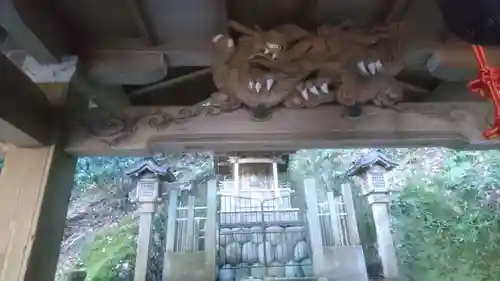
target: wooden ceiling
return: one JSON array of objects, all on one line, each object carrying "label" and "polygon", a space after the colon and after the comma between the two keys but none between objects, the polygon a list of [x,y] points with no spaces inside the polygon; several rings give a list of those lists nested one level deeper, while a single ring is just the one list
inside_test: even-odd
[{"label": "wooden ceiling", "polygon": [[[427,63],[435,51],[434,47],[448,40],[435,0],[253,0],[89,0],[0,0],[0,41],[3,52],[27,73],[31,66],[26,66],[26,55],[32,55],[40,63],[58,63],[60,55],[76,55],[85,77],[83,90],[90,89],[88,95],[99,105],[107,104],[96,92],[104,92],[108,87],[100,88],[99,83],[124,87],[118,95],[127,96],[132,105],[187,105],[203,100],[215,90],[210,73],[198,75],[186,82],[167,87],[157,87],[147,91],[140,89],[205,69],[212,64],[212,51],[211,40],[216,34],[229,32],[227,22],[233,20],[250,27],[258,26],[264,30],[284,24],[292,23],[312,31],[322,24],[336,24],[347,21],[367,25],[381,24],[385,21],[404,21],[414,34],[412,46],[421,51],[413,52],[403,78],[415,81],[420,86],[431,92],[443,81],[464,81],[474,73],[475,64],[473,60],[465,61],[465,66],[447,67],[438,63],[430,70]],[[469,51],[468,45],[458,47],[455,57],[463,57],[464,50]],[[54,73],[67,71],[50,68]],[[451,65],[458,60],[451,58]],[[38,67],[36,73],[43,72]]]},{"label": "wooden ceiling", "polygon": [[[209,39],[215,34],[225,31],[227,19],[235,20],[248,26],[258,26],[267,29],[288,23],[294,23],[304,28],[312,29],[324,23],[336,24],[348,20],[360,23],[374,23],[383,19],[388,16],[397,2],[403,2],[404,7],[410,2],[406,0],[363,0],[341,1],[317,0],[256,0],[252,1],[240,0],[186,0],[182,1],[174,0],[64,0],[54,0],[54,8],[76,44],[76,48],[89,47],[123,47],[127,45],[148,46],[171,44],[170,46],[186,46],[192,43],[197,43]],[[419,6],[432,4],[433,0],[420,0]],[[401,16],[407,9],[402,9],[398,12]],[[433,14],[427,10],[428,15]]]}]

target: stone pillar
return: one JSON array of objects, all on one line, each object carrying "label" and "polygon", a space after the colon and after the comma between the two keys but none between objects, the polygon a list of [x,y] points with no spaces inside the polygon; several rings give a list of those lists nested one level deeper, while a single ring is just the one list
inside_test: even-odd
[{"label": "stone pillar", "polygon": [[137,188],[138,190],[138,200],[139,204],[138,209],[140,221],[139,222],[139,230],[137,246],[134,281],[145,281],[146,279],[147,271],[149,263],[149,253],[151,241],[151,233],[153,218],[159,200],[158,193],[159,182],[157,177],[147,177],[139,180]]},{"label": "stone pillar", "polygon": [[151,234],[153,218],[160,198],[160,183],[161,177],[167,176],[168,180],[172,181],[176,178],[168,171],[168,168],[161,167],[151,161],[146,161],[126,172],[127,175],[135,177],[138,180],[136,190],[136,197],[131,199],[139,204],[138,210],[140,218],[139,225],[139,229],[134,276],[134,281],[146,281],[149,262],[149,253],[151,242]]},{"label": "stone pillar", "polygon": [[39,148],[19,148],[11,145],[7,146],[4,167],[0,177],[0,191],[2,195],[0,199],[0,281],[27,280],[53,280],[56,268],[65,225],[67,209],[73,183],[76,158],[66,153],[58,144]]},{"label": "stone pillar", "polygon": [[343,201],[345,205],[345,209],[347,214],[347,225],[349,237],[350,245],[360,245],[360,240],[355,211],[354,204],[352,196],[352,191],[350,185],[346,183],[341,185],[341,190]]},{"label": "stone pillar", "polygon": [[153,216],[157,206],[158,196],[158,182],[156,178],[143,178],[139,180],[137,187],[138,196],[137,200],[139,204],[138,210],[139,214],[139,231],[137,245],[135,268],[134,281],[145,281],[149,262],[149,252],[151,240],[151,232]]},{"label": "stone pillar", "polygon": [[279,183],[278,163],[277,162],[273,162],[272,164],[273,178],[273,188],[275,191],[275,197],[279,197],[280,196]]},{"label": "stone pillar", "polygon": [[[162,281],[171,280],[172,272],[176,270],[175,265],[172,267],[172,255],[175,251],[175,239],[177,227],[176,228],[177,216],[177,209],[181,192],[191,190],[194,184],[195,175],[193,171],[187,168],[177,168],[176,171],[180,173],[180,178],[176,178],[175,182],[165,183],[165,189],[168,194],[168,203],[166,207],[167,215],[166,240],[164,258],[164,264],[162,274]],[[193,206],[194,202],[192,202]]]},{"label": "stone pillar", "polygon": [[207,270],[210,270],[214,278],[210,280],[216,280],[216,276],[217,260],[216,261],[217,253],[217,191],[217,180],[209,180],[207,184],[207,219],[205,225],[205,233],[204,235],[205,239],[204,243],[205,247],[206,261]]},{"label": "stone pillar", "polygon": [[238,159],[236,159],[233,165],[233,171],[234,189],[235,195],[238,196],[240,192],[240,175]]},{"label": "stone pillar", "polygon": [[170,188],[168,194],[169,196],[167,210],[167,219],[166,238],[164,258],[164,265],[162,273],[162,280],[168,280],[168,275],[170,268],[170,253],[174,251],[175,243],[175,236],[177,216],[177,207],[178,203],[179,191],[177,188]]},{"label": "stone pillar", "polygon": [[362,190],[372,208],[376,230],[379,255],[381,259],[385,279],[391,279],[398,278],[398,264],[393,240],[391,232],[389,213],[389,182],[387,176],[387,172],[397,167],[397,163],[376,149],[369,153],[358,160],[346,173],[347,177],[358,176],[362,178],[364,182],[362,186]]},{"label": "stone pillar", "polygon": [[321,227],[319,219],[318,210],[318,201],[316,188],[316,184],[314,179],[306,179],[304,182],[304,190],[306,202],[307,212],[307,219],[308,223],[311,247],[312,258],[313,264],[313,271],[315,276],[319,277],[323,275],[325,263],[324,256],[324,249],[321,232]]},{"label": "stone pillar", "polygon": [[388,206],[389,204],[389,194],[388,190],[384,191],[377,190],[371,192],[366,195],[369,203],[371,205],[373,214],[377,237],[378,250],[382,263],[382,264],[385,279],[393,279],[398,278],[398,263],[391,231],[389,212]]}]

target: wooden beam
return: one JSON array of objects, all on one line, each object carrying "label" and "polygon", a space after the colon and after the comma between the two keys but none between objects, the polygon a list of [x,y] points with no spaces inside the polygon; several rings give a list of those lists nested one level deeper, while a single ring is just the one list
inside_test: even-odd
[{"label": "wooden beam", "polygon": [[62,58],[59,63],[41,64],[32,56],[23,51],[9,51],[4,54],[36,84],[53,83],[68,83],[74,74],[78,63],[78,58],[75,56],[69,56]]},{"label": "wooden beam", "polygon": [[487,100],[479,95],[468,90],[466,81],[461,81],[459,82],[446,82],[440,83],[430,96],[426,98],[426,102],[486,102]]},{"label": "wooden beam", "polygon": [[143,0],[127,0],[127,3],[132,14],[135,22],[141,32],[142,32],[143,36],[151,46],[158,45],[160,42],[160,40],[155,27],[152,23],[149,13],[147,9],[147,2]]},{"label": "wooden beam", "polygon": [[[477,75],[478,71],[478,65],[472,49],[470,45],[465,43],[461,44],[448,44],[436,49],[427,61],[427,69],[436,77],[449,81],[466,81],[474,79]],[[486,47],[486,52],[490,66],[500,66],[500,47]]]},{"label": "wooden beam", "polygon": [[53,12],[50,1],[28,0],[0,0],[0,25],[19,47],[31,54],[35,59],[41,63],[57,63],[62,55],[69,53],[65,35],[63,28],[65,25],[58,21],[57,14]]},{"label": "wooden beam", "polygon": [[[110,68],[105,62],[101,62],[101,67],[97,66],[90,69],[75,57],[65,57],[63,63],[53,64],[40,64],[31,57],[19,54],[11,53],[10,57],[25,74],[32,80],[39,84],[68,84],[71,89],[89,100],[92,100],[97,106],[114,114],[119,114],[123,108],[130,105],[130,101],[121,84],[113,84],[107,83],[111,79],[123,79],[127,77],[133,79],[131,73],[124,71],[120,72],[118,67],[107,71],[103,69]],[[143,78],[149,74],[143,73],[142,79]],[[135,75],[142,75],[139,71]],[[158,78],[163,75],[159,73]],[[125,63],[120,66],[125,67]],[[136,81],[142,78],[140,76]],[[13,62],[10,63],[15,67]]]},{"label": "wooden beam", "polygon": [[[499,147],[499,141],[485,141],[480,133],[488,126],[491,111],[488,103],[478,102],[446,103],[411,103],[401,104],[395,109],[383,109],[369,106],[364,108],[364,115],[359,119],[353,120],[343,117],[346,108],[334,105],[305,110],[280,109],[274,113],[271,119],[265,122],[253,122],[250,114],[244,109],[212,116],[200,116],[181,122],[172,122],[168,117],[177,115],[181,109],[168,107],[157,108],[130,108],[124,113],[129,119],[116,119],[96,118],[92,123],[102,127],[98,129],[78,128],[73,133],[67,151],[79,155],[147,155],[153,152],[196,150],[231,151],[284,150],[288,151],[304,148],[322,148],[436,146],[446,146],[460,148]],[[98,112],[90,112],[95,118]]]},{"label": "wooden beam", "polygon": [[120,115],[123,109],[130,105],[130,101],[127,95],[124,91],[122,85],[118,84],[108,84],[102,81],[100,76],[96,75],[91,75],[85,65],[80,62],[75,68],[74,73],[69,83],[69,90],[94,103],[98,107],[107,112],[116,115]]},{"label": "wooden beam", "polygon": [[59,146],[53,145],[48,147],[38,148],[18,148],[11,145],[7,151],[4,167],[0,176],[0,189],[4,195],[0,199],[0,281],[25,280],[23,281],[53,280],[57,264],[61,241],[65,225],[65,221],[74,173],[76,158],[66,154]]},{"label": "wooden beam", "polygon": [[51,143],[52,139],[52,131],[53,121],[50,103],[45,97],[44,93],[8,59],[4,55],[0,54],[0,140],[20,146],[38,146]]},{"label": "wooden beam", "polygon": [[174,40],[168,43],[167,43],[153,47],[135,46],[125,46],[120,49],[115,48],[103,47],[92,49],[89,53],[89,57],[93,57],[102,56],[102,54],[113,56],[113,53],[135,53],[134,56],[141,56],[143,53],[147,55],[153,52],[160,53],[164,55],[170,67],[181,66],[211,66],[213,62],[213,55],[211,37],[198,39],[191,39],[196,37],[190,37],[192,38]]},{"label": "wooden beam", "polygon": [[[167,76],[168,66],[165,55],[162,51],[137,51],[117,50],[115,51],[102,51],[92,52],[80,62],[84,64],[89,76],[99,79],[103,83],[110,84],[144,85],[154,83],[163,79]],[[60,63],[52,64],[40,64],[34,58],[23,51],[9,51],[5,54],[12,61],[29,77],[37,84],[46,83],[68,83],[72,78],[79,60],[76,56],[67,56],[62,58]]]},{"label": "wooden beam", "polygon": [[[410,30],[412,37],[417,38],[420,40],[437,41],[442,33],[444,26],[442,16],[435,0],[412,0],[407,8],[403,18],[404,23]],[[404,0],[395,0],[400,2]]]},{"label": "wooden beam", "polygon": [[175,0],[158,1],[150,2],[149,9],[152,20],[158,30],[160,36],[160,40],[165,43],[180,42],[184,42],[191,40],[191,38],[199,38],[205,40],[211,40],[212,37],[220,33],[227,33],[227,27],[226,0],[185,0],[181,1]]},{"label": "wooden beam", "polygon": [[85,73],[77,71],[70,82],[70,89],[86,97],[96,104],[100,108],[105,111],[119,116],[125,108],[130,105],[130,101],[123,89],[121,85],[111,85],[102,83],[98,78],[87,76]]},{"label": "wooden beam", "polygon": [[164,53],[160,51],[117,51],[111,52],[101,51],[92,53],[83,62],[88,70],[89,76],[99,79],[102,83],[111,84],[144,85],[154,83],[162,80],[167,76],[168,70],[168,65],[166,57]]},{"label": "wooden beam", "polygon": [[161,82],[135,90],[131,91],[129,94],[131,98],[138,96],[160,89],[166,89],[173,86],[188,82],[188,81],[193,80],[201,76],[212,74],[213,70],[212,68],[206,68],[201,70],[195,71],[188,74],[184,75]]},{"label": "wooden beam", "polygon": [[317,0],[316,3],[315,18],[321,23],[338,23],[347,20],[351,20],[357,23],[368,23],[372,21],[380,7],[379,1],[368,1],[364,0],[344,1]]}]

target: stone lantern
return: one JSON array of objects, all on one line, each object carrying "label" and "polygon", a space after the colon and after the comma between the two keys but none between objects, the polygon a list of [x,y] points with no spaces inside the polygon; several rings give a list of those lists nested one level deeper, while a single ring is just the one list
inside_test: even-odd
[{"label": "stone lantern", "polygon": [[398,164],[378,151],[372,151],[357,161],[354,166],[347,171],[347,177],[357,176],[363,179],[364,182],[362,188],[363,195],[366,197],[372,209],[377,236],[378,250],[382,263],[384,275],[386,279],[398,278],[398,264],[393,240],[391,232],[390,219],[389,215],[390,189],[387,172],[395,168]]},{"label": "stone lantern", "polygon": [[151,233],[153,217],[162,193],[161,189],[161,181],[174,182],[176,177],[170,172],[168,168],[160,166],[151,160],[147,160],[128,170],[125,174],[138,180],[135,195],[131,200],[138,203],[138,211],[140,215],[139,232],[137,246],[136,261],[134,277],[134,281],[145,281],[149,262],[149,252],[151,241]]}]

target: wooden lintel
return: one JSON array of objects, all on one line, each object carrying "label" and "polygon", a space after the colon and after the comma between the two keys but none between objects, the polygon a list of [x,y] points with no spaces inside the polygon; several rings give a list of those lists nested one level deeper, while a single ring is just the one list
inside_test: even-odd
[{"label": "wooden lintel", "polygon": [[[94,124],[101,125],[100,137],[90,134],[88,128],[75,129],[67,151],[79,155],[145,155],[164,151],[211,150],[220,152],[237,151],[257,151],[292,150],[306,148],[390,147],[427,146],[444,146],[460,148],[500,147],[500,141],[485,141],[481,134],[490,119],[490,104],[480,102],[444,103],[407,103],[398,105],[398,109],[384,109],[373,107],[365,107],[363,117],[353,120],[343,117],[345,109],[340,106],[325,106],[314,109],[300,110],[278,109],[269,121],[256,122],[251,119],[251,115],[244,109],[212,116],[200,116],[181,122],[173,122],[167,126],[169,116],[178,114],[180,108],[130,108],[125,112],[129,119],[101,120],[94,120]],[[109,124],[110,128],[102,128],[103,124]],[[96,134],[96,130],[89,130]]]},{"label": "wooden lintel", "polygon": [[3,141],[25,147],[38,146],[51,143],[53,122],[51,106],[42,90],[35,84],[7,58],[0,53],[0,141]]},{"label": "wooden lintel", "polygon": [[24,0],[20,1],[10,0],[0,0],[0,25],[8,35],[15,41],[17,45],[34,57],[39,63],[57,63],[62,55],[69,53],[64,30],[63,29],[63,24],[57,20],[57,14],[51,10],[53,6],[48,1],[34,0]]}]

